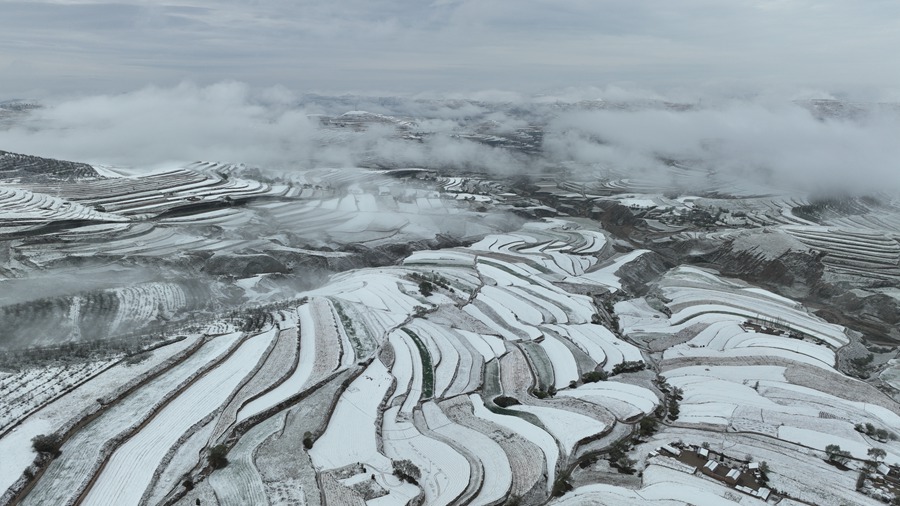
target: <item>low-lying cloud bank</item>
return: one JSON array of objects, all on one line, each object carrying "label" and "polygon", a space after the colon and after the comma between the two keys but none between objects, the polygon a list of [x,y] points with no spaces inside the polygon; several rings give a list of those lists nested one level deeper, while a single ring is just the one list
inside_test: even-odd
[{"label": "low-lying cloud bank", "polygon": [[[667,160],[780,188],[829,192],[857,192],[900,189],[900,114],[894,105],[819,103],[816,114],[809,102],[757,99],[675,104],[656,94],[615,88],[572,91],[533,97],[501,92],[485,92],[473,95],[397,97],[320,97],[296,95],[283,88],[253,89],[241,83],[228,82],[205,87],[185,84],[170,88],[149,87],[134,92],[48,102],[5,130],[0,130],[0,149],[85,162],[151,168],[203,159],[268,167],[301,169],[316,166],[384,165],[453,168],[511,174],[553,169],[563,164],[602,174],[629,174],[649,178],[669,178]],[[406,130],[389,121],[368,123],[366,128],[322,126],[318,114],[335,115],[358,108],[414,121]],[[537,136],[537,155],[471,139],[467,134],[512,135],[530,127],[539,127],[544,137]]]},{"label": "low-lying cloud bank", "polygon": [[149,167],[200,160],[247,161],[264,164],[291,157],[302,159],[309,154],[309,140],[316,128],[304,112],[291,107],[292,96],[283,90],[271,89],[256,93],[241,83],[222,83],[207,87],[185,84],[170,88],[149,87],[134,92],[117,95],[105,95],[47,103],[35,110],[18,125],[0,133],[0,146],[5,150],[85,162],[141,167]]},{"label": "low-lying cloud bank", "polygon": [[769,106],[752,103],[733,103],[714,108],[679,111],[656,109],[629,112],[613,111],[572,113],[555,118],[549,126],[545,146],[548,159],[569,159],[586,164],[595,164],[617,171],[634,171],[637,175],[665,177],[666,160],[680,161],[687,166],[715,171],[720,174],[744,177],[753,182],[779,188],[831,192],[839,191],[853,193],[885,189],[900,190],[900,114],[895,110],[874,107],[848,117],[816,117],[807,108],[791,103]]}]

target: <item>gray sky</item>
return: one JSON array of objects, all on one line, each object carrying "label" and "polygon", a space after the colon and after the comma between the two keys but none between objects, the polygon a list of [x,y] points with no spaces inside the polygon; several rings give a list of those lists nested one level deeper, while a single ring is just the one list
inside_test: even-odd
[{"label": "gray sky", "polygon": [[900,3],[895,0],[434,0],[194,0],[105,2],[69,0],[0,1],[0,98],[119,92],[152,85],[169,86],[188,80],[202,85],[231,79],[257,86],[281,85],[294,91],[407,93],[504,89],[530,93],[561,88],[616,85],[674,92],[722,91],[751,93],[763,89],[849,92],[864,99],[900,100],[900,70],[895,54],[900,45]]}]

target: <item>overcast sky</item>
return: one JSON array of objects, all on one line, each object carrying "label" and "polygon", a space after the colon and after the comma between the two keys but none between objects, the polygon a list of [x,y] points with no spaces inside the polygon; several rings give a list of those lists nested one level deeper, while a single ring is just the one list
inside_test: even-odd
[{"label": "overcast sky", "polygon": [[434,0],[195,0],[102,2],[70,0],[21,2],[0,0],[0,98],[127,91],[150,84],[169,86],[187,80],[201,85],[231,79],[257,86],[281,85],[293,91],[409,93],[498,89],[531,93],[568,87],[621,85],[676,92],[704,90],[750,93],[761,89],[808,90],[851,94],[875,100],[900,100],[900,67],[896,61],[900,40],[900,2],[893,0]]}]

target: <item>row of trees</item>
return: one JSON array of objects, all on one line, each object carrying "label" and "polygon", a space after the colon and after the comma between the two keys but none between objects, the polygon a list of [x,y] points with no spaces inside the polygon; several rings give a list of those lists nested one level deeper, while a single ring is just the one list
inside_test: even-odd
[{"label": "row of trees", "polygon": [[[834,444],[830,444],[825,447],[825,451],[827,459],[830,462],[841,465],[845,465],[852,457],[850,452],[842,449],[839,445]],[[868,449],[867,454],[870,458],[868,463],[873,466],[882,461],[883,461],[887,454],[885,450],[873,447]]]}]

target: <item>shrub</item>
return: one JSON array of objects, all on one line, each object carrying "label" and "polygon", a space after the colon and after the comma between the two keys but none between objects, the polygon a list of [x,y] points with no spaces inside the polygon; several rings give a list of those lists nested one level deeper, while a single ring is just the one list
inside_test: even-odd
[{"label": "shrub", "polygon": [[139,364],[144,361],[150,358],[150,353],[146,352],[134,354],[128,356],[124,359],[124,363],[129,366]]},{"label": "shrub", "polygon": [[639,427],[639,434],[643,437],[651,436],[657,431],[659,422],[656,418],[648,416],[640,420]]},{"label": "shrub", "polygon": [[419,283],[419,291],[423,296],[427,297],[433,294],[433,286],[431,282],[424,280]]},{"label": "shrub", "polygon": [[573,490],[572,485],[564,478],[558,478],[553,485],[551,497],[559,497],[563,495],[567,492]]},{"label": "shrub", "polygon": [[886,442],[890,440],[897,440],[898,437],[896,433],[882,428],[876,428],[872,423],[858,424],[855,425],[855,430],[882,442]]},{"label": "shrub", "polygon": [[832,444],[825,446],[825,451],[828,461],[842,465],[846,463],[849,459],[851,455],[849,451],[842,450],[839,445]]},{"label": "shrub", "polygon": [[493,399],[494,404],[501,408],[505,408],[511,406],[521,404],[518,400],[513,397],[507,396],[499,396]]},{"label": "shrub", "polygon": [[678,419],[680,412],[678,398],[673,396],[669,398],[668,405],[668,411],[667,420],[674,421]]},{"label": "shrub", "polygon": [[56,434],[41,434],[32,438],[32,445],[35,451],[42,453],[49,453],[55,456],[59,454],[62,442],[60,436]]},{"label": "shrub", "polygon": [[606,381],[608,378],[608,373],[602,371],[591,371],[583,374],[581,379],[585,383],[595,383],[599,381]]},{"label": "shrub", "polygon": [[222,444],[211,447],[208,454],[208,464],[214,469],[222,469],[228,465],[228,460],[226,456],[227,452],[227,448]]},{"label": "shrub", "polygon": [[615,465],[618,469],[620,473],[627,474],[632,474],[635,472],[634,465],[636,461],[626,456],[623,456],[616,460]]},{"label": "shrub", "polygon": [[612,375],[615,375],[623,373],[636,372],[646,369],[646,364],[641,360],[636,361],[625,361],[614,366],[612,371]]},{"label": "shrub", "polygon": [[615,466],[618,461],[624,457],[627,457],[627,453],[630,451],[630,447],[627,442],[623,441],[619,441],[612,446],[608,452],[608,460],[611,465]]},{"label": "shrub", "polygon": [[393,461],[393,474],[400,479],[418,486],[418,481],[421,477],[421,470],[413,463],[407,459],[402,459],[400,460]]},{"label": "shrub", "polygon": [[767,486],[769,480],[768,473],[770,469],[766,461],[762,461],[759,465],[758,472],[759,470],[759,476],[758,480],[761,485]]}]

